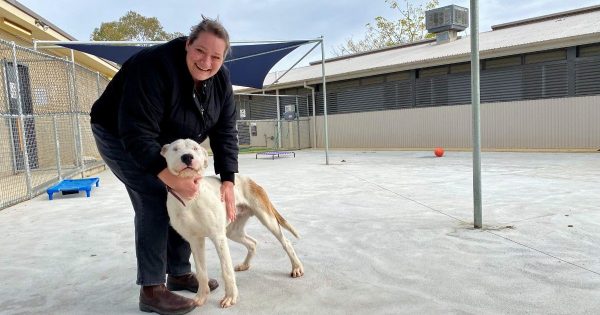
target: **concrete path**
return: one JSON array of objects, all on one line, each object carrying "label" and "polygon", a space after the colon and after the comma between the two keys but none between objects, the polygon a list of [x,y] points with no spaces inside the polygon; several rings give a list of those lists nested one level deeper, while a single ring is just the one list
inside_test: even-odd
[{"label": "concrete path", "polygon": [[[256,159],[253,154],[240,156],[240,170],[266,188],[276,207],[302,236],[297,240],[287,233],[305,267],[305,276],[299,279],[289,279],[290,263],[278,242],[254,219],[248,224],[248,234],[258,239],[257,255],[250,270],[236,274],[240,295],[239,303],[226,311],[218,308],[223,292],[222,286],[210,296],[207,303],[190,314],[584,314],[598,314],[600,310],[600,153],[482,153],[484,229],[473,229],[472,173],[471,154],[467,152],[447,152],[443,158],[434,158],[432,152],[334,151],[330,153],[330,165],[326,167],[323,151],[296,151],[296,158]],[[139,314],[133,231],[133,213],[125,189],[110,172],[102,172],[99,188],[94,189],[90,198],[80,195],[57,196],[53,202],[43,195],[0,212],[0,314]],[[207,259],[210,276],[220,279],[217,256],[209,241]],[[244,258],[245,248],[231,242],[233,261],[238,262]]]}]

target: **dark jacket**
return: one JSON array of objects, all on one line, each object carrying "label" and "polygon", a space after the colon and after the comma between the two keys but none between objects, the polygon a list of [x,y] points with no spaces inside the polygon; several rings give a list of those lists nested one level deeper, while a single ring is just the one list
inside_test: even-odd
[{"label": "dark jacket", "polygon": [[142,169],[157,175],[166,167],[166,161],[160,154],[161,146],[177,139],[190,138],[200,143],[209,137],[214,157],[215,172],[221,175],[221,179],[233,181],[234,175],[238,170],[238,150],[235,108],[229,72],[224,65],[213,77],[203,82],[205,89],[197,88],[198,104],[193,99],[194,83],[186,64],[185,37],[181,37],[160,45],[147,48],[128,59],[110,82],[102,95],[93,105],[91,112],[91,123],[100,125],[121,139],[125,149]]}]

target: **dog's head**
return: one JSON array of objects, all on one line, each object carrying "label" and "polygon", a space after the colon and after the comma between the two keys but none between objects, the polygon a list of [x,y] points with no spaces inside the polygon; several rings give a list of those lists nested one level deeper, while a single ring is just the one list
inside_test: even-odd
[{"label": "dog's head", "polygon": [[166,160],[168,169],[173,175],[184,177],[192,177],[197,174],[202,175],[204,171],[208,166],[208,155],[205,149],[196,142],[190,139],[179,139],[162,147],[161,154]]}]

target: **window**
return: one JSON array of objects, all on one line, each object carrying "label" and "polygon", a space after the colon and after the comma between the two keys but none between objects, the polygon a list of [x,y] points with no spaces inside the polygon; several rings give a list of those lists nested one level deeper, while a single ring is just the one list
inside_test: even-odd
[{"label": "window", "polygon": [[485,60],[485,69],[492,69],[508,67],[521,65],[521,56],[519,55],[517,56],[512,56],[500,58]]},{"label": "window", "polygon": [[361,80],[361,86],[371,85],[376,84],[381,84],[384,82],[385,78],[384,76],[371,76],[373,77],[369,77],[363,78]]},{"label": "window", "polygon": [[438,76],[442,76],[448,74],[448,66],[442,66],[440,67],[436,67],[420,69],[418,72],[418,77],[421,78],[429,78]]},{"label": "window", "polygon": [[530,54],[525,55],[525,64],[530,64],[543,62],[547,62],[561,60],[566,60],[567,53],[566,49],[557,50]]},{"label": "window", "polygon": [[592,45],[582,46],[578,47],[578,57],[583,57],[600,56],[600,44],[596,44]]},{"label": "window", "polygon": [[327,92],[330,92],[343,90],[351,88],[357,87],[360,85],[360,81],[357,79],[353,80],[339,81],[331,82],[327,82],[326,84]]},{"label": "window", "polygon": [[398,81],[409,80],[410,78],[410,71],[402,71],[404,72],[400,72],[388,74],[386,76],[386,80],[387,82]]},{"label": "window", "polygon": [[469,63],[464,63],[460,64],[454,64],[450,65],[450,72],[451,74],[456,73],[470,73],[471,69],[471,64]]}]

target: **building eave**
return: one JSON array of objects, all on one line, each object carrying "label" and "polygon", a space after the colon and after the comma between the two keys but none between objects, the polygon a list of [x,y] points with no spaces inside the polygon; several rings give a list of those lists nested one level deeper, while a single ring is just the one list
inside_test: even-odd
[{"label": "building eave", "polygon": [[[5,19],[23,28],[25,31],[6,26],[4,22],[0,21],[0,28],[9,33],[24,40],[33,44],[33,41],[38,40],[76,41],[76,39],[20,3],[14,0],[8,0],[0,2],[0,15]],[[73,54],[76,63],[92,70],[97,71],[105,77],[112,78],[118,70],[118,68],[100,58],[76,51]],[[54,55],[66,58],[71,60],[71,51],[68,49],[61,48],[57,49],[45,49],[45,51]]]}]

